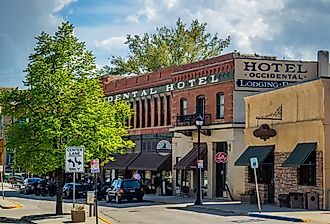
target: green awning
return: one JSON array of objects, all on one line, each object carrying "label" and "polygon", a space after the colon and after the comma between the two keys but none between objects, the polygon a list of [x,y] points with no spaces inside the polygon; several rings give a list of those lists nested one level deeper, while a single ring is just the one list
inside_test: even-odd
[{"label": "green awning", "polygon": [[273,151],[274,147],[274,145],[268,145],[264,146],[249,146],[245,151],[234,164],[236,166],[250,166],[250,158],[257,157],[258,159],[258,163],[261,164],[262,164],[269,154]]},{"label": "green awning", "polygon": [[294,150],[293,151],[287,159],[282,165],[284,167],[298,167],[303,164],[308,157],[316,148],[317,144],[315,143],[298,143]]}]

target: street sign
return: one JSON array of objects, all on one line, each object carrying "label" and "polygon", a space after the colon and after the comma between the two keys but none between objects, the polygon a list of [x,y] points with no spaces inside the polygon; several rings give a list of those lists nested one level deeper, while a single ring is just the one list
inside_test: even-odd
[{"label": "street sign", "polygon": [[226,163],[228,160],[228,155],[224,152],[219,152],[214,155],[214,159],[216,163]]},{"label": "street sign", "polygon": [[203,160],[197,160],[197,167],[199,168],[203,168]]},{"label": "street sign", "polygon": [[257,157],[254,157],[250,158],[251,169],[252,168],[258,168],[258,161]]},{"label": "street sign", "polygon": [[74,146],[70,147],[67,147],[66,150],[65,167],[65,171],[68,172],[74,172],[83,173],[84,171],[84,151],[83,147],[79,146]]},{"label": "street sign", "polygon": [[95,197],[95,192],[93,191],[87,191],[87,204],[94,204],[95,200],[94,201]]},{"label": "street sign", "polygon": [[91,169],[91,173],[99,173],[100,171],[99,163],[99,159],[95,159],[90,162]]}]

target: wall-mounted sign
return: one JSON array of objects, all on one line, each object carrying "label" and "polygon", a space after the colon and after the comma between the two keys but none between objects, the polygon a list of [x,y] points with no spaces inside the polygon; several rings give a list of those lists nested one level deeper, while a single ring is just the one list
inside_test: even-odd
[{"label": "wall-mounted sign", "polygon": [[228,160],[228,155],[224,152],[219,152],[215,154],[214,157],[214,161],[217,163],[226,163]]},{"label": "wall-mounted sign", "polygon": [[276,130],[275,130],[271,128],[270,128],[268,124],[262,124],[259,128],[253,131],[253,135],[256,137],[261,139],[265,141],[271,137],[273,137],[277,135]]},{"label": "wall-mounted sign", "polygon": [[173,91],[186,89],[195,87],[200,86],[219,83],[224,81],[226,80],[233,79],[233,71],[227,71],[229,72],[225,72],[197,78],[190,79],[168,84],[166,85],[153,87],[151,88],[134,91],[105,97],[105,100],[109,102],[113,102],[115,100],[126,100],[156,95],[162,93],[170,92]]},{"label": "wall-mounted sign", "polygon": [[158,153],[164,156],[165,156],[171,153],[171,143],[169,141],[165,140],[160,140],[157,145],[156,148]]},{"label": "wall-mounted sign", "polygon": [[313,79],[317,77],[317,62],[303,62],[295,61],[273,60],[244,59],[235,59],[235,90],[249,90],[258,91],[281,87],[289,85],[294,83]]}]

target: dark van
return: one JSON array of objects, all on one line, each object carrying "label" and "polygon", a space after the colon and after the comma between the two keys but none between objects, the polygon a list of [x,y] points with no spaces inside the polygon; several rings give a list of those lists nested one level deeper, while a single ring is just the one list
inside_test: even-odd
[{"label": "dark van", "polygon": [[107,189],[106,200],[108,202],[110,202],[114,199],[116,203],[121,203],[122,200],[125,199],[130,202],[134,198],[138,200],[138,201],[142,201],[143,199],[144,194],[142,185],[141,185],[140,181],[133,179],[120,179],[118,180],[114,180],[110,188]]}]

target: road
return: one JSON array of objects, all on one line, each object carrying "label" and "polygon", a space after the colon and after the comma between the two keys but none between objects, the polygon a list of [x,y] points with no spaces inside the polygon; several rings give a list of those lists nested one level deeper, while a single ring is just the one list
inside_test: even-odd
[{"label": "road", "polygon": [[[271,224],[284,223],[290,223],[285,221],[255,218],[247,216],[240,216],[230,213],[226,213],[218,211],[211,211],[203,209],[191,208],[187,208],[185,204],[166,205],[153,202],[133,202],[129,203],[125,202],[118,205],[114,203],[106,203],[104,200],[99,203],[99,216],[114,224],[197,224],[206,223],[210,224],[257,223]],[[51,222],[46,218],[55,212],[55,198],[30,195],[24,195],[11,190],[6,192],[7,198],[19,203],[24,206],[22,208],[12,209],[0,210],[0,223],[68,223],[68,219],[53,217]],[[65,200],[64,207],[64,211],[67,215],[65,216],[69,217],[69,212],[72,205],[71,200]],[[89,218],[89,223],[95,223],[93,218]],[[32,222],[25,222],[21,220],[32,220]],[[82,199],[78,200],[78,203],[83,203]],[[105,222],[99,220],[100,224]]]}]

